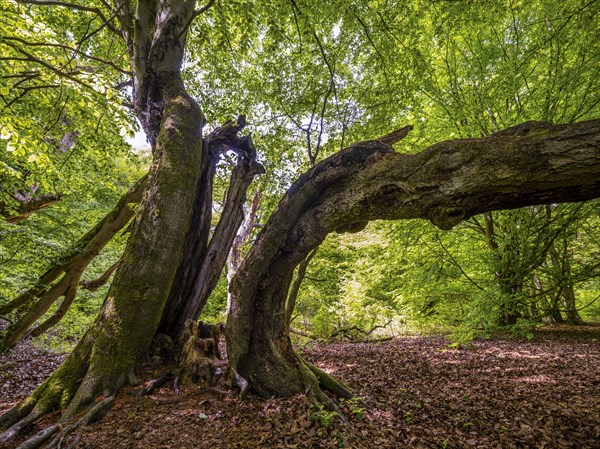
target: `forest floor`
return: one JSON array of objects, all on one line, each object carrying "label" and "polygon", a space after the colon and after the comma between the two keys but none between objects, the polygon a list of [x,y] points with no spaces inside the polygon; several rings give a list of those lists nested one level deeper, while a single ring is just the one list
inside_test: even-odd
[{"label": "forest floor", "polygon": [[[94,449],[111,448],[330,448],[600,448],[600,325],[573,327],[562,326],[541,328],[533,340],[493,339],[475,341],[466,348],[448,350],[444,337],[405,337],[378,344],[346,343],[313,346],[302,353],[306,359],[349,384],[362,401],[342,405],[350,424],[345,425],[325,411],[315,409],[304,396],[265,400],[250,395],[243,401],[222,386],[210,391],[193,386],[183,386],[177,396],[169,384],[138,402],[134,401],[134,388],[125,389],[111,410],[98,422],[88,426],[76,447]],[[0,357],[0,414],[24,396],[54,369],[62,356],[46,353],[23,342],[13,351]],[[35,425],[30,435],[59,416],[53,415]],[[155,372],[141,375],[146,382]]]}]

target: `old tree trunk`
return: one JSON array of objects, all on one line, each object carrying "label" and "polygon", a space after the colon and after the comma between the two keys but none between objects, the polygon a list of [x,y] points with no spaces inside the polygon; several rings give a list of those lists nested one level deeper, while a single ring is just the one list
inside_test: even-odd
[{"label": "old tree trunk", "polygon": [[346,394],[344,387],[303,361],[293,350],[288,334],[285,304],[294,269],[329,233],[361,230],[369,220],[425,218],[442,229],[450,229],[461,221],[478,213],[537,204],[586,200],[600,196],[600,119],[571,125],[554,125],[539,123],[526,123],[485,138],[441,142],[416,155],[398,154],[380,140],[356,144],[328,158],[299,178],[286,194],[264,228],[234,279],[231,288],[232,301],[226,333],[232,381],[243,387],[248,386],[261,396],[288,395],[308,391],[320,396],[319,384],[338,393]]},{"label": "old tree trunk", "polygon": [[119,11],[124,36],[130,46],[132,65],[135,74],[133,79],[135,108],[152,145],[154,154],[153,163],[125,253],[98,318],[71,354],[52,376],[25,401],[3,417],[4,424],[10,424],[29,414],[31,418],[53,409],[67,409],[62,419],[67,420],[100,395],[111,397],[126,383],[134,381],[134,368],[147,351],[158,324],[183,251],[183,236],[187,232],[200,173],[203,149],[202,132],[204,121],[200,108],[185,91],[180,73],[185,37],[184,26],[194,14],[194,1],[156,3],[138,2],[137,12],[132,11],[127,3],[123,3]]}]

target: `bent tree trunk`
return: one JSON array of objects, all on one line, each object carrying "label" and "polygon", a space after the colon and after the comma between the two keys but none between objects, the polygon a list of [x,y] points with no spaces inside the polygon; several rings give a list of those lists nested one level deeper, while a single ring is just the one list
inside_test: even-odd
[{"label": "bent tree trunk", "polygon": [[356,144],[328,158],[300,177],[288,191],[265,226],[231,284],[232,301],[226,331],[231,381],[240,385],[248,384],[260,396],[280,395],[287,396],[306,391],[317,391],[318,376],[294,353],[287,331],[285,303],[294,269],[332,231],[361,230],[369,220],[425,218],[445,231],[473,215],[494,210],[548,203],[588,200],[600,196],[600,119],[571,125],[527,123],[486,138],[448,141],[437,144],[416,155],[399,154],[379,140]]}]

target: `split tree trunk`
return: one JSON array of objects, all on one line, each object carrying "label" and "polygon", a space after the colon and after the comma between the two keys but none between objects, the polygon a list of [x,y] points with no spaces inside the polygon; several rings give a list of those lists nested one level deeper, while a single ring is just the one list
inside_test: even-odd
[{"label": "split tree trunk", "polygon": [[333,230],[360,230],[368,220],[423,218],[446,230],[473,215],[494,210],[549,203],[587,200],[600,196],[600,119],[576,124],[558,125],[526,123],[486,138],[448,141],[437,144],[416,155],[397,154],[387,145],[375,140],[356,144],[328,158],[300,177],[288,191],[262,231],[231,284],[232,302],[226,330],[231,381],[240,384],[240,377],[246,380],[254,391],[262,396],[280,395],[287,396],[307,390],[316,391],[317,378],[293,351],[287,331],[285,315],[285,303],[294,268]]},{"label": "split tree trunk", "polygon": [[[248,187],[256,175],[264,172],[264,168],[256,160],[256,152],[249,136],[238,137],[238,133],[245,125],[245,117],[241,115],[237,122],[231,122],[218,128],[206,137],[205,156],[209,167],[204,167],[197,194],[192,222],[187,235],[185,250],[158,329],[158,333],[169,335],[175,342],[183,330],[187,319],[197,320],[210,295],[217,283],[224,267],[231,246],[244,217],[243,207]],[[229,186],[219,221],[208,241],[212,215],[212,186],[215,167],[222,152],[234,150],[237,154],[237,163],[231,174]]]},{"label": "split tree trunk", "polygon": [[[256,192],[253,197],[242,224],[239,228],[231,246],[226,262],[226,269],[227,285],[230,285],[238,269],[242,262],[242,255],[243,245],[250,236],[255,227],[262,227],[256,221],[258,209],[259,209],[262,198],[260,192]],[[228,315],[230,307],[231,297],[229,289],[228,290],[226,312]]]}]

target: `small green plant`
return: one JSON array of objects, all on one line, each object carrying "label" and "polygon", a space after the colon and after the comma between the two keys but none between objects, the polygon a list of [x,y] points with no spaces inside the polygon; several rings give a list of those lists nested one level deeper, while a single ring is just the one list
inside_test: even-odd
[{"label": "small green plant", "polygon": [[336,411],[328,411],[323,404],[317,404],[313,406],[313,409],[308,411],[308,417],[310,421],[316,422],[320,424],[321,426],[326,427],[330,426],[333,422],[334,418],[336,417],[337,413]]},{"label": "small green plant", "polygon": [[362,406],[361,399],[357,397],[353,397],[353,398],[345,400],[340,398],[340,405],[359,421],[362,421],[364,418],[364,414],[365,410]]},{"label": "small green plant", "polygon": [[516,324],[509,327],[509,330],[514,337],[519,338],[531,340],[534,338],[536,329],[539,324],[534,321],[522,319],[519,319]]},{"label": "small green plant", "polygon": [[346,447],[346,443],[344,440],[344,438],[342,432],[338,431],[335,431],[333,434],[336,440],[336,446],[340,448]]}]

